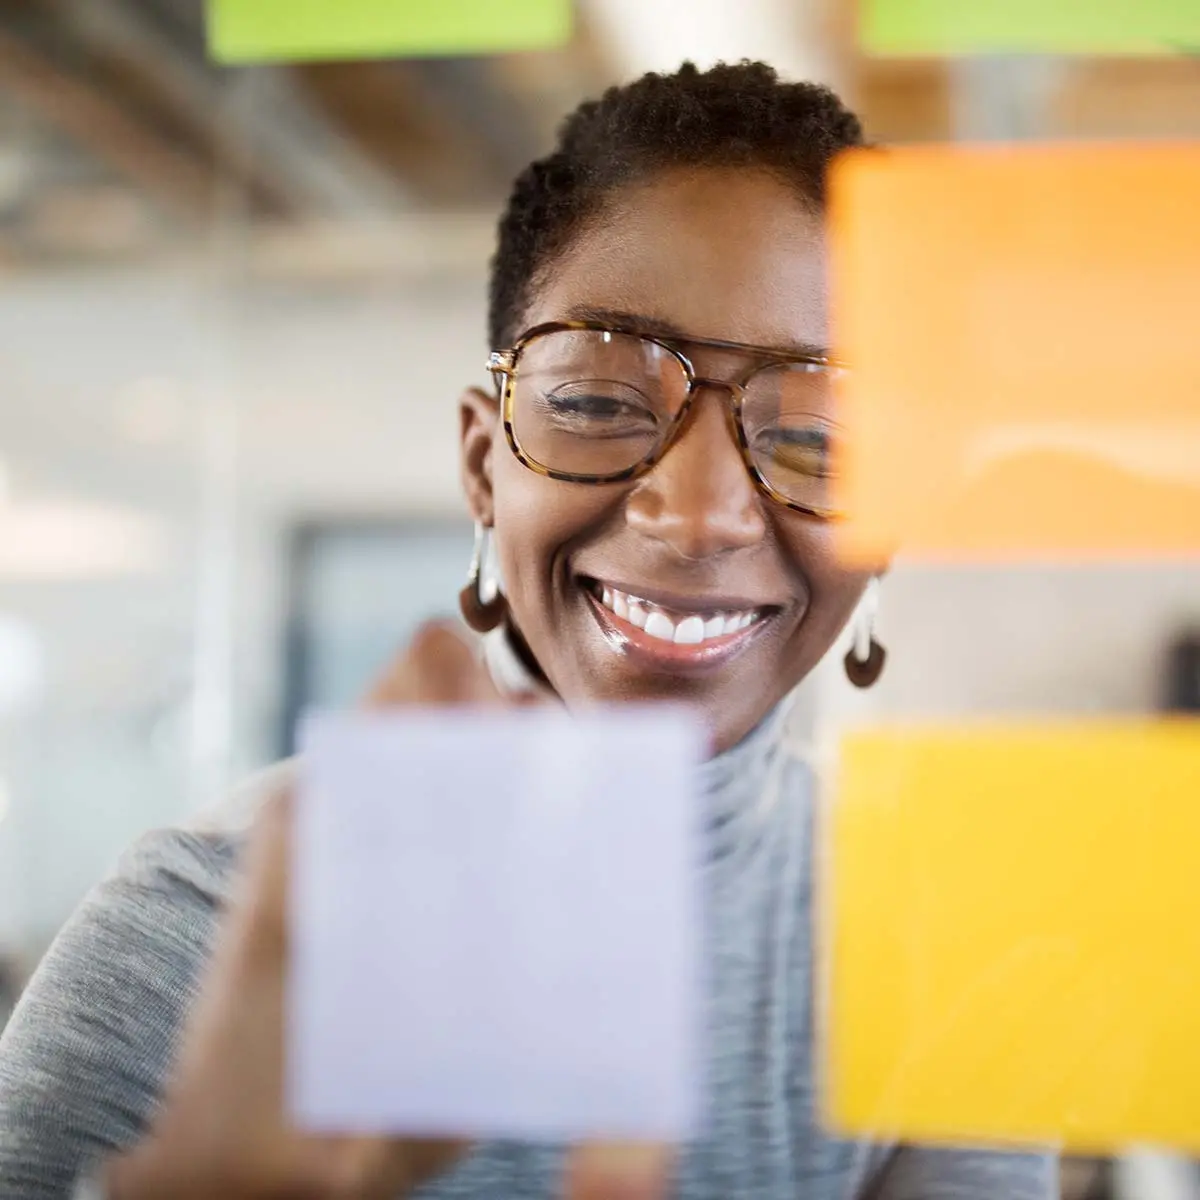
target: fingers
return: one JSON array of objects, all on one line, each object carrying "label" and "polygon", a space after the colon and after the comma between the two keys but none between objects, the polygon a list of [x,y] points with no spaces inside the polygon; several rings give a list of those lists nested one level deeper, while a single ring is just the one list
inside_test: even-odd
[{"label": "fingers", "polygon": [[368,695],[366,705],[375,708],[399,705],[496,704],[502,700],[483,663],[479,661],[475,649],[452,622],[430,622],[417,632],[405,653],[394,661]]},{"label": "fingers", "polygon": [[673,1157],[670,1148],[661,1145],[641,1143],[617,1144],[586,1144],[573,1151],[568,1160],[565,1194],[566,1200],[663,1200],[668,1195]]},{"label": "fingers", "polygon": [[395,1185],[381,1200],[393,1200],[397,1196],[407,1197],[418,1187],[446,1171],[470,1149],[470,1142],[452,1139],[417,1141],[405,1143],[399,1156],[403,1166],[399,1172],[391,1176],[389,1182]]},{"label": "fingers", "polygon": [[324,1139],[307,1139],[306,1145],[314,1154],[311,1178],[320,1180],[323,1194],[338,1197],[353,1197],[357,1200],[399,1200],[410,1196],[415,1189],[452,1166],[469,1148],[468,1142],[444,1140],[394,1141],[372,1136],[358,1138]]}]

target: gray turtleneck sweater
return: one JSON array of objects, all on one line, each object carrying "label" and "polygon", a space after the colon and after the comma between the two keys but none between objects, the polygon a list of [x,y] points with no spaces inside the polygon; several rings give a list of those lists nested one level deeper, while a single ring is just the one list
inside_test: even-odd
[{"label": "gray turtleneck sweater", "polygon": [[[1048,1200],[1057,1194],[1055,1162],[1049,1156],[891,1146],[838,1140],[818,1124],[813,1051],[811,780],[807,767],[785,749],[778,717],[706,767],[710,984],[709,1128],[704,1138],[684,1148],[677,1171],[676,1194],[682,1200],[868,1200]],[[128,852],[115,875],[98,887],[60,934],[31,983],[0,1042],[0,1195],[7,1200],[66,1197],[79,1173],[106,1150],[128,1146],[140,1136],[161,1094],[180,1024],[195,993],[234,877],[245,820],[268,781],[250,789],[205,825],[150,834]],[[419,1192],[427,1200],[550,1200],[560,1194],[561,1149],[550,1145],[484,1144],[445,1177]]]}]

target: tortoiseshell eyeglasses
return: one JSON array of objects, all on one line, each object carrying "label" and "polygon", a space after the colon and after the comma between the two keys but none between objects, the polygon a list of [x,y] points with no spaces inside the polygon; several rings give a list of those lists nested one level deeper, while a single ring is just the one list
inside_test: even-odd
[{"label": "tortoiseshell eyeglasses", "polygon": [[[520,463],[543,476],[571,482],[601,484],[635,480],[662,459],[685,426],[697,393],[705,387],[725,393],[729,427],[752,479],[769,498],[789,508],[824,519],[835,518],[830,492],[831,457],[838,430],[832,419],[835,381],[845,368],[826,358],[787,355],[738,343],[689,338],[684,342],[587,321],[541,324],[524,333],[511,349],[493,351],[486,365],[498,383],[507,442]],[[716,380],[698,375],[683,347],[704,346],[745,356],[746,368],[731,380]]]}]

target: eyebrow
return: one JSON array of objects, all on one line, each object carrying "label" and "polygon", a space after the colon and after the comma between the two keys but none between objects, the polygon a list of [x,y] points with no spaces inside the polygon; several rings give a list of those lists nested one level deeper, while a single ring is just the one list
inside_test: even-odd
[{"label": "eyebrow", "polygon": [[570,307],[566,315],[567,320],[591,321],[666,340],[699,345],[706,345],[786,357],[828,359],[832,357],[829,347],[817,343],[797,342],[768,346],[700,337],[688,333],[668,320],[650,315],[634,313],[623,310],[583,304]]}]

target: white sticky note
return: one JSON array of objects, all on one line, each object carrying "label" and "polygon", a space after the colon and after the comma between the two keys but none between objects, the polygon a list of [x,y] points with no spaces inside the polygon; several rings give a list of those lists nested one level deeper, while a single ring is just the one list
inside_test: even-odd
[{"label": "white sticky note", "polygon": [[695,1134],[700,1117],[702,1004],[699,769],[704,739],[698,722],[679,709],[622,707],[573,718],[556,709],[506,713],[446,710],[311,718],[304,729],[293,855],[288,1003],[288,1099],[293,1118],[308,1131],[542,1139],[613,1137],[679,1140]]}]

